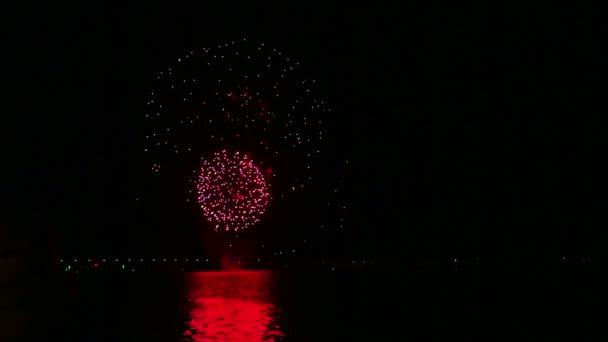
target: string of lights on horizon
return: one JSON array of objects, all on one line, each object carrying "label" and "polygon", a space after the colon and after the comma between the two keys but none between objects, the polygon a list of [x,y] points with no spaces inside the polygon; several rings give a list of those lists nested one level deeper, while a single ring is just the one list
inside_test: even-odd
[{"label": "string of lights on horizon", "polygon": [[[162,265],[179,269],[183,271],[201,270],[215,270],[214,265],[220,261],[207,257],[164,257],[152,257],[140,258],[134,257],[108,258],[62,258],[58,261],[65,272],[71,272],[121,269],[128,272],[161,270],[165,269]],[[237,264],[244,270],[266,269],[270,263],[275,267],[297,269],[301,264],[290,262],[295,254],[296,250],[276,252],[271,256],[243,261],[238,260]],[[453,271],[460,271],[469,267],[478,267],[481,262],[493,262],[479,256],[473,257],[446,257],[433,260],[419,260],[410,266],[422,268],[434,268],[446,266],[450,266]],[[389,265],[381,260],[367,259],[338,260],[322,258],[309,263],[333,271],[339,269],[360,268],[383,268]],[[598,264],[596,259],[586,256],[579,256],[561,257],[557,256],[553,259],[555,264],[567,265],[572,263],[589,265]]]}]

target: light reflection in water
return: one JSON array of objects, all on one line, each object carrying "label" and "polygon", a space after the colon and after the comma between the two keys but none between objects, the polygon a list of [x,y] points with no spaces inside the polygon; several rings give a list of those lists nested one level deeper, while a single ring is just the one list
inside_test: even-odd
[{"label": "light reflection in water", "polygon": [[192,273],[188,275],[188,301],[190,306],[188,328],[184,333],[184,340],[196,342],[205,341],[275,341],[283,335],[277,321],[280,311],[272,302],[270,297],[271,289],[272,273],[260,271],[239,271],[235,272],[204,272]]}]

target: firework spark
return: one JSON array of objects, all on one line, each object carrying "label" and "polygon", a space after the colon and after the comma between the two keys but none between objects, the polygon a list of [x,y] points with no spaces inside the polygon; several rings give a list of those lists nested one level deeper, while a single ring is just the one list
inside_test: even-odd
[{"label": "firework spark", "polygon": [[237,152],[231,155],[224,150],[215,153],[213,158],[203,162],[197,184],[198,194],[198,199],[204,214],[209,222],[215,225],[215,230],[236,231],[248,228],[259,221],[268,204],[270,196],[263,174],[248,155]]}]

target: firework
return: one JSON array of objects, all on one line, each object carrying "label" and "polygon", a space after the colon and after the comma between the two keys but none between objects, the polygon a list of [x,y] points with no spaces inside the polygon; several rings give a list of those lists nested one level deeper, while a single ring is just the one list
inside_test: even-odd
[{"label": "firework", "polygon": [[209,222],[215,225],[215,230],[236,231],[248,228],[258,222],[260,217],[265,211],[270,196],[266,182],[262,173],[248,154],[242,154],[238,152],[229,155],[225,149],[221,152],[216,152],[211,160],[204,160],[197,183],[198,199],[204,214]]},{"label": "firework", "polygon": [[315,94],[315,80],[309,79],[298,63],[285,56],[279,51],[260,44],[252,44],[242,41],[192,51],[177,59],[175,64],[156,74],[156,85],[150,93],[145,117],[149,131],[144,149],[156,165],[162,165],[175,159],[198,159],[212,151],[227,148],[251,151],[268,165],[289,165],[289,169],[271,176],[281,178],[277,183],[283,185],[274,191],[282,193],[293,188],[298,189],[311,180],[317,157],[322,153],[325,134],[324,116],[332,111]]},{"label": "firework", "polygon": [[[149,94],[145,116],[147,134],[143,150],[149,158],[154,174],[182,175],[190,180],[190,190],[195,184],[199,203],[207,220],[218,230],[234,231],[249,228],[259,221],[271,198],[273,203],[284,200],[308,187],[313,182],[324,189],[335,188],[337,183],[322,183],[318,178],[334,171],[335,167],[324,165],[321,161],[326,143],[327,130],[325,122],[332,110],[315,94],[316,83],[297,61],[292,60],[281,52],[264,44],[251,44],[244,40],[191,51],[176,59],[173,64],[155,75],[154,85]],[[256,157],[255,164],[246,165],[245,158],[250,155]],[[242,179],[236,176],[244,172],[246,177]],[[248,154],[225,151],[247,151]],[[272,196],[268,191],[272,183]]]}]

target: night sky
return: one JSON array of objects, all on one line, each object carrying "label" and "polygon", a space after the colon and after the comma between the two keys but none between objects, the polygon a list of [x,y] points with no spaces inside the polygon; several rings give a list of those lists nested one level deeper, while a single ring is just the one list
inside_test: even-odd
[{"label": "night sky", "polygon": [[[112,7],[89,3],[76,7],[43,5],[17,11],[10,25],[7,73],[11,106],[2,115],[2,138],[1,220],[37,240],[53,235],[60,255],[151,255],[175,253],[190,245],[197,228],[177,203],[166,207],[166,231],[151,231],[146,211],[134,206],[133,200],[141,191],[143,172],[147,162],[141,152],[146,95],[155,74],[187,51],[244,38],[269,44],[299,59],[317,78],[321,96],[335,108],[330,124],[344,154],[351,162],[344,185],[350,210],[346,229],[321,233],[317,228],[295,227],[299,234],[307,228],[312,239],[325,241],[322,252],[337,256],[378,257],[394,260],[403,256],[475,256],[489,253],[506,256],[592,255],[600,252],[608,234],[600,230],[605,202],[603,161],[605,140],[596,99],[600,65],[599,38],[590,12],[575,18],[571,9],[494,9],[465,7],[436,8],[415,3],[368,8],[301,3],[271,7],[244,6],[154,7],[131,5]],[[283,237],[275,237],[273,243],[281,245]]]}]

